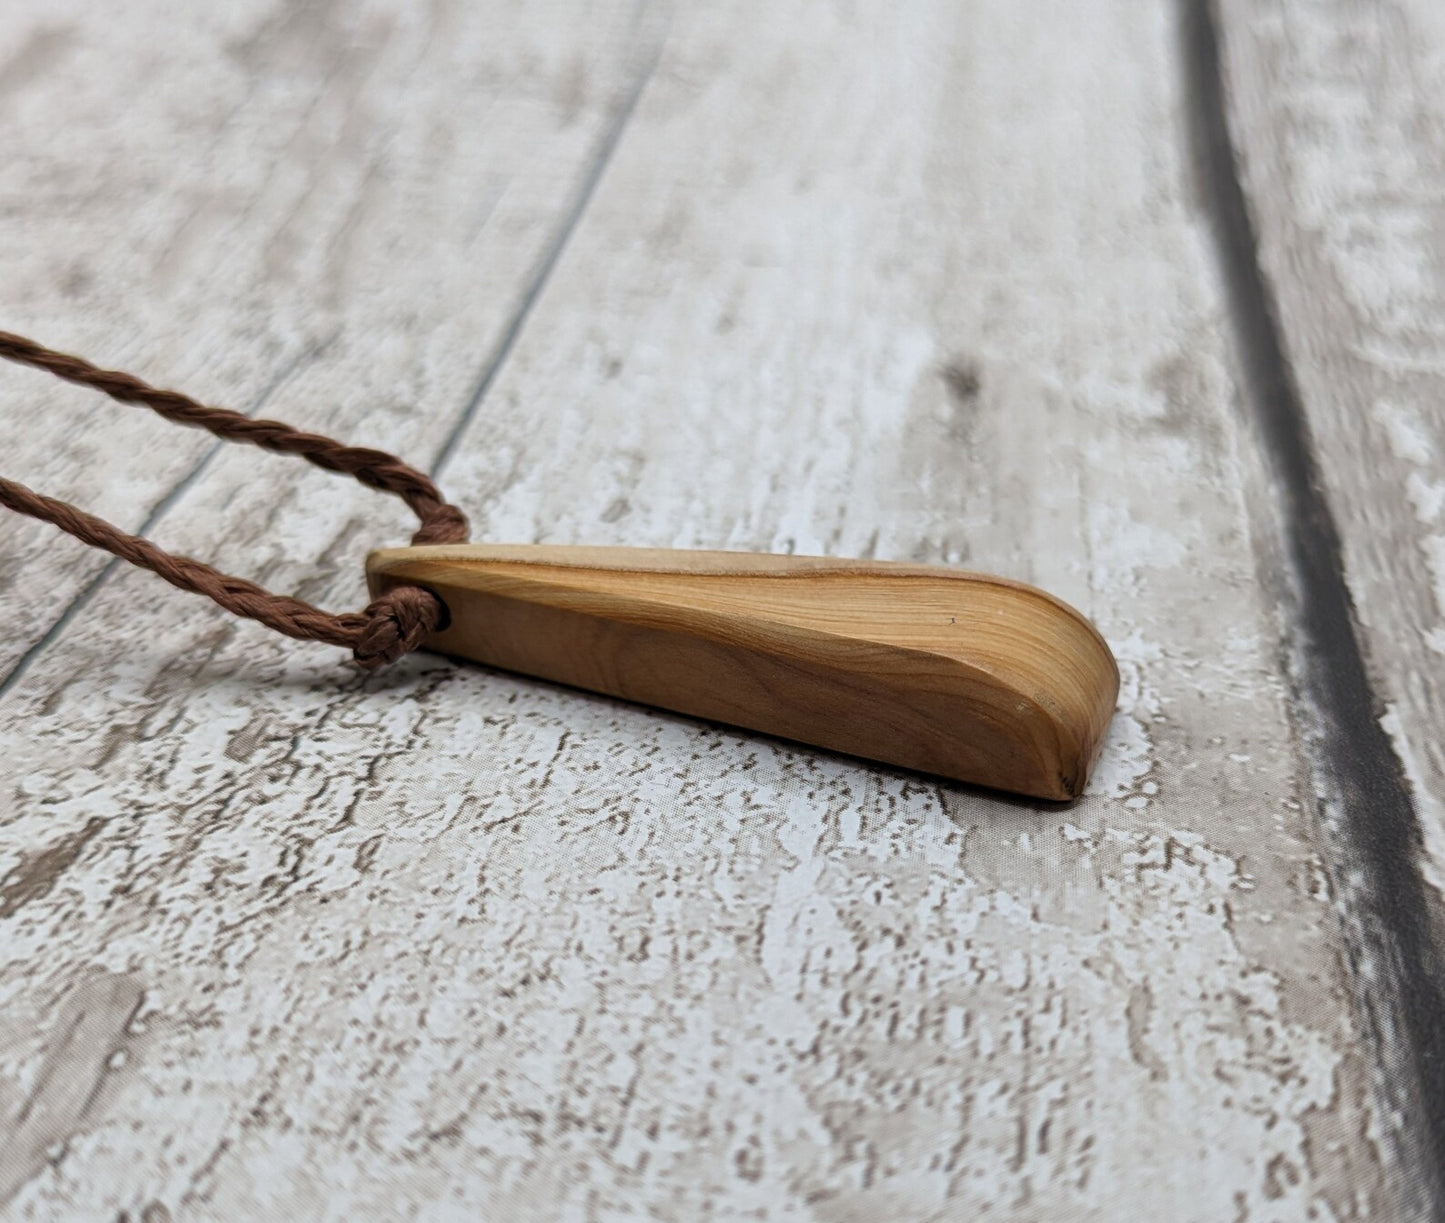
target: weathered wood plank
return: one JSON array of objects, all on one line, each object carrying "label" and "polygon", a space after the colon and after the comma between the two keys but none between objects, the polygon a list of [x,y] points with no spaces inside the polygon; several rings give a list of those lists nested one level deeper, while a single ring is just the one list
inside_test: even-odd
[{"label": "weathered wood plank", "polygon": [[[366,684],[338,679],[334,656],[277,640],[128,572],[40,656],[6,703],[3,750],[24,765],[7,823],[0,1074],[15,1101],[34,1099],[70,1015],[91,1049],[48,1106],[46,1165],[26,1170],[12,1206],[23,1218],[163,1207],[172,1217],[474,1215],[585,1218],[1119,1217],[1361,1218],[1388,1212],[1390,1156],[1377,1131],[1275,659],[1278,629],[1255,576],[1273,560],[1247,504],[1262,501],[1260,464],[1237,422],[1210,248],[1188,197],[1171,5],[918,3],[895,6],[716,4],[676,13],[661,63],[563,260],[443,475],[486,539],[775,549],[958,562],[1045,585],[1094,617],[1121,655],[1126,694],[1092,794],[1070,811],[1033,807],[486,672],[416,657]],[[220,456],[166,519],[177,545],[339,605],[359,584],[335,559],[389,524],[365,494],[245,456]],[[378,424],[385,443],[414,447],[433,425],[370,415],[341,364],[323,363],[295,398],[312,425]],[[377,311],[346,355],[382,347],[403,364],[423,341],[403,311]],[[456,344],[428,350],[439,383],[463,366]],[[426,257],[433,275],[465,261],[448,246]]]},{"label": "weathered wood plank", "polygon": [[[1404,1045],[1391,1060],[1417,1074],[1421,1194],[1445,1195],[1445,893],[1445,760],[1438,733],[1445,717],[1445,592],[1441,582],[1445,428],[1439,402],[1445,389],[1445,198],[1441,192],[1441,97],[1445,95],[1445,15],[1431,3],[1253,5],[1224,3],[1227,109],[1254,231],[1250,236],[1278,326],[1308,451],[1290,480],[1324,489],[1324,504],[1301,529],[1315,537],[1314,553],[1332,552],[1332,582],[1348,596],[1334,639],[1355,637],[1359,682],[1331,695],[1303,669],[1305,695],[1326,706],[1326,720],[1338,727],[1326,761],[1326,785],[1337,790],[1345,850],[1339,870],[1368,996],[1399,995]],[[1341,675],[1343,659],[1327,658],[1326,674]]]},{"label": "weathered wood plank", "polygon": [[[168,5],[144,5],[108,17],[85,5],[10,5],[0,37],[0,110],[9,136],[0,175],[0,217],[7,239],[5,326],[240,410],[274,412],[319,428],[349,429],[371,444],[419,447],[426,463],[467,401],[569,212],[572,187],[583,179],[636,72],[632,4],[576,5],[519,15],[508,5],[282,5],[251,0],[177,21]],[[9,366],[0,371],[0,448],[8,475],[134,530],[149,521],[213,449],[215,441]],[[0,566],[0,683],[105,563],[46,527],[10,519]],[[376,507],[396,541],[405,540],[405,509]],[[59,572],[46,559],[57,545],[73,558]],[[558,33],[584,19],[587,35]]]},{"label": "weathered wood plank", "polygon": [[1445,724],[1445,414],[1445,164],[1440,155],[1445,129],[1439,102],[1445,94],[1445,10],[1427,1],[1400,0],[1364,7],[1328,0],[1298,4],[1226,4],[1234,116],[1267,271],[1281,304],[1284,329],[1343,536],[1348,577],[1392,735],[1420,804],[1430,882],[1445,893],[1445,757],[1438,729]]}]

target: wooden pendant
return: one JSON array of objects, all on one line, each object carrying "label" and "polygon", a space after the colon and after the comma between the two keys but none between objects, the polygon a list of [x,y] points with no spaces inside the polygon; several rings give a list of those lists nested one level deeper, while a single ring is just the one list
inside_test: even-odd
[{"label": "wooden pendant", "polygon": [[504,669],[944,777],[1046,799],[1067,800],[1081,794],[1113,711],[1120,679],[1106,642],[1080,612],[1026,584],[942,567],[759,554],[592,547],[448,545],[379,550],[367,559],[372,596],[400,583],[424,586],[445,602],[450,619],[425,642],[429,649]]}]

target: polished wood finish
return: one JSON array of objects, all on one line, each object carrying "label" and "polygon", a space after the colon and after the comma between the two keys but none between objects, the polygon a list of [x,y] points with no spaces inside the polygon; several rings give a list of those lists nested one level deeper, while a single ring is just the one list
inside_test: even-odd
[{"label": "polished wood finish", "polygon": [[439,652],[582,688],[950,778],[1047,799],[1072,799],[1082,792],[1119,692],[1117,665],[1101,636],[1077,611],[1042,591],[1017,582],[939,567],[794,556],[637,549],[470,545],[390,549],[371,554],[367,570],[374,594],[402,582],[432,589],[449,607],[450,622],[427,643]]}]

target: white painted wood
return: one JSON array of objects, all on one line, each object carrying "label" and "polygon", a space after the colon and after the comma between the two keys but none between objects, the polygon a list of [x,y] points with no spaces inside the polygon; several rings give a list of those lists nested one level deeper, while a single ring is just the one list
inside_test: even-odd
[{"label": "white painted wood", "polygon": [[1266,267],[1280,303],[1287,342],[1344,542],[1347,577],[1363,630],[1375,685],[1385,700],[1385,722],[1413,789],[1424,835],[1426,880],[1445,894],[1445,758],[1439,730],[1445,723],[1445,383],[1445,133],[1445,10],[1428,0],[1394,0],[1370,7],[1314,0],[1301,4],[1228,4],[1230,95]]},{"label": "white painted wood", "polygon": [[[790,550],[960,562],[1042,584],[1094,616],[1124,664],[1126,693],[1092,794],[1073,809],[1039,808],[441,661],[416,657],[367,682],[346,677],[334,652],[273,638],[137,573],[120,572],[36,660],[4,704],[0,748],[13,763],[1,846],[0,1083],[15,1217],[654,1218],[1355,1218],[1388,1215],[1392,1166],[1375,1117],[1281,693],[1274,620],[1255,575],[1270,564],[1259,465],[1237,421],[1209,243],[1188,199],[1172,5],[1123,0],[772,6],[741,1],[678,10],[635,114],[523,332],[442,476],[484,539]],[[276,267],[213,317],[238,332],[274,298],[334,321],[334,346],[294,378],[276,412],[317,428],[353,427],[420,458],[455,418],[489,337],[486,269],[445,225],[473,196],[416,164],[389,186],[421,211],[350,254],[372,275],[323,308],[324,277],[299,289]],[[362,490],[281,463],[222,453],[161,521],[167,542],[338,607],[359,599],[361,549],[396,537],[400,518]],[[327,174],[298,151],[280,161],[317,217],[289,258],[310,260],[347,192],[305,191]],[[483,57],[497,21],[457,27],[414,61]],[[377,112],[424,130],[446,93],[377,97]],[[575,180],[561,175],[511,214],[543,227]],[[378,411],[376,389],[425,389],[426,412]],[[498,157],[526,161],[538,138],[497,123]],[[520,110],[536,76],[507,64],[495,87]],[[535,27],[590,46],[592,15]],[[470,323],[433,339],[454,305]],[[25,88],[64,90],[63,73]]]}]

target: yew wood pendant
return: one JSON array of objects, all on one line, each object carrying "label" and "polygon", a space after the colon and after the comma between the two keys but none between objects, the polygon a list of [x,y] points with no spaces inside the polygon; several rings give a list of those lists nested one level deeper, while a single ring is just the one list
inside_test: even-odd
[{"label": "yew wood pendant", "polygon": [[402,584],[434,592],[448,610],[444,623],[425,640],[425,648],[507,670],[923,772],[1045,799],[1066,800],[1080,795],[1114,709],[1120,679],[1111,651],[1089,620],[1063,602],[1026,584],[942,567],[757,554],[590,547],[444,545],[386,549],[372,553],[366,566],[373,597]]}]

